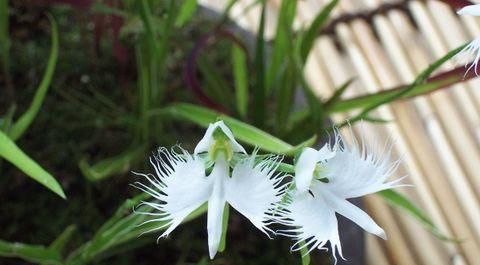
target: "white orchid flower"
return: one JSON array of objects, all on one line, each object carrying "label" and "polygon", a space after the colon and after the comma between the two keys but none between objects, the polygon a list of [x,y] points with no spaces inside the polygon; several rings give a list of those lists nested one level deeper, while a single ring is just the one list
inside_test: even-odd
[{"label": "white orchid flower", "polygon": [[[478,75],[478,68],[477,68],[480,61],[480,36],[479,36],[468,44],[467,46],[458,53],[456,57],[465,57],[469,58],[473,56],[474,60],[470,66],[467,70],[467,74],[473,67],[476,75]],[[480,4],[475,4],[473,5],[465,6],[457,12],[459,15],[463,15],[480,16]]]},{"label": "white orchid flower", "polygon": [[[153,208],[155,212],[139,212],[156,217],[144,223],[160,222],[161,225],[145,233],[167,228],[159,238],[168,236],[188,215],[208,201],[207,225],[209,253],[212,260],[216,254],[221,240],[224,211],[227,203],[247,218],[259,229],[266,234],[272,231],[267,226],[270,222],[274,210],[278,208],[285,190],[285,184],[281,183],[284,177],[280,174],[275,173],[279,161],[278,157],[272,157],[256,162],[256,154],[246,157],[244,148],[236,142],[231,131],[223,122],[219,121],[209,126],[204,136],[196,147],[193,156],[183,149],[183,155],[161,148],[158,156],[150,160],[157,174],[138,174],[145,177],[151,185],[151,187],[138,182],[133,185],[152,196],[157,201],[151,202],[145,202],[141,204]],[[240,153],[244,158],[238,161],[230,174],[230,168],[233,156]],[[214,163],[210,174],[206,174],[208,166]],[[208,152],[208,159],[199,154]]]},{"label": "white orchid flower", "polygon": [[292,251],[308,248],[308,253],[316,248],[326,251],[326,244],[329,240],[333,255],[336,261],[336,251],[343,258],[341,245],[339,237],[336,213],[340,214],[354,222],[365,230],[382,238],[386,238],[384,230],[380,227],[362,210],[346,200],[398,186],[397,183],[403,178],[390,182],[385,182],[397,167],[398,163],[388,163],[388,153],[378,157],[371,153],[363,145],[361,151],[355,144],[352,148],[342,147],[343,139],[337,135],[333,148],[328,144],[318,151],[311,148],[305,148],[298,159],[295,166],[295,187],[289,192],[287,202],[279,213],[278,222],[292,227],[277,233],[293,238],[296,242],[292,247]]}]

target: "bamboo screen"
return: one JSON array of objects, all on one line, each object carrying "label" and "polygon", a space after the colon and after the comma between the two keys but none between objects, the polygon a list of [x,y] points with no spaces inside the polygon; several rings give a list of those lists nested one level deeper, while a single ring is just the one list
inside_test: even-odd
[{"label": "bamboo screen", "polygon": [[[405,214],[391,208],[381,199],[374,195],[367,196],[364,201],[368,212],[385,230],[389,239],[385,241],[367,235],[367,264],[436,265],[458,264],[465,265],[480,264],[480,109],[480,80],[472,80],[428,95],[382,107],[376,113],[376,117],[392,121],[386,124],[371,124],[363,122],[361,129],[366,141],[377,146],[390,140],[394,144],[393,151],[403,162],[398,175],[409,175],[405,182],[413,184],[413,188],[400,189],[429,215],[440,230],[449,237],[461,239],[461,244],[450,243],[438,240],[413,219]],[[346,97],[379,91],[412,82],[416,76],[432,62],[458,46],[480,35],[480,21],[472,17],[458,17],[450,7],[440,1],[406,1],[392,0],[341,0],[335,11],[334,18],[346,13],[369,12],[390,6],[402,7],[377,14],[369,21],[358,19],[336,24],[329,34],[319,36],[306,68],[306,77],[318,96],[325,98],[331,95],[335,89],[352,77],[357,78]],[[260,7],[251,7],[254,0],[243,0],[235,5],[231,13],[231,18],[247,30],[255,31],[258,26]],[[296,24],[300,26],[309,23],[327,1],[315,0],[298,1]],[[269,0],[267,11],[266,38],[274,35],[280,0]],[[218,10],[223,10],[226,1],[202,0],[203,4]],[[444,66],[443,70],[450,70],[459,63],[452,61]],[[333,118],[337,122],[344,120],[348,116],[337,116]],[[358,134],[360,126],[355,126],[354,131]]]}]

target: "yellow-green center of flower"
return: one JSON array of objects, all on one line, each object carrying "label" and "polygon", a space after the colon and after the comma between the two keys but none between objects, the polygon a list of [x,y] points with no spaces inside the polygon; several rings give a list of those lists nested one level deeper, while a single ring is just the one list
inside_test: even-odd
[{"label": "yellow-green center of flower", "polygon": [[226,160],[229,161],[232,159],[233,155],[233,149],[230,143],[231,140],[229,138],[223,131],[221,128],[217,127],[213,133],[212,135],[214,140],[214,142],[211,146],[209,151],[212,161],[215,161],[218,156],[219,155],[223,155]]},{"label": "yellow-green center of flower", "polygon": [[321,164],[316,164],[313,174],[313,175],[315,179],[320,181],[324,183],[329,183],[329,179],[325,177],[325,171],[326,173],[324,166],[323,168]]}]

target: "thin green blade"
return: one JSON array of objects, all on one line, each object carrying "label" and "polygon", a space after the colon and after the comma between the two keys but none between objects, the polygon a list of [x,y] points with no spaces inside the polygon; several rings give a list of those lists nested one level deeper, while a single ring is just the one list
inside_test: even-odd
[{"label": "thin green blade", "polygon": [[66,199],[64,192],[59,184],[52,175],[47,172],[39,165],[22,151],[7,135],[0,131],[0,156],[10,162],[26,174],[61,197]]}]

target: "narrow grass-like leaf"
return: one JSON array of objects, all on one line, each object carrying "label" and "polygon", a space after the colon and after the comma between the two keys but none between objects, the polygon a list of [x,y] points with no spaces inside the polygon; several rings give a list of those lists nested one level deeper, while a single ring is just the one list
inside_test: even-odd
[{"label": "narrow grass-like leaf", "polygon": [[336,89],[334,94],[325,102],[325,108],[328,108],[330,106],[334,105],[340,98],[346,90],[351,84],[351,83],[356,79],[352,78],[348,80],[337,89]]},{"label": "narrow grass-like leaf", "polygon": [[10,128],[12,124],[14,116],[15,110],[16,110],[16,106],[15,104],[11,106],[10,107],[7,112],[4,116],[0,118],[0,131],[7,132]]},{"label": "narrow grass-like leaf", "polygon": [[224,207],[224,209],[222,221],[222,229],[221,240],[219,244],[218,250],[219,252],[223,252],[224,251],[226,247],[226,243],[228,226],[228,222],[230,214],[230,208],[228,203],[226,203]]},{"label": "narrow grass-like leaf", "polygon": [[255,127],[225,115],[211,110],[207,108],[185,103],[172,105],[163,111],[170,114],[175,118],[184,121],[189,121],[206,128],[211,123],[213,123],[219,119],[223,120],[230,128],[233,132],[236,138],[243,142],[260,148],[266,151],[275,153],[284,154],[288,153],[295,149],[295,147],[274,136]]},{"label": "narrow grass-like leaf", "polygon": [[439,239],[447,241],[457,241],[459,240],[452,239],[442,234],[439,230],[423,211],[416,207],[409,199],[397,192],[392,190],[385,190],[377,193],[390,204],[395,207],[397,207],[405,211],[410,215],[420,222],[423,226]]},{"label": "narrow grass-like leaf", "polygon": [[302,247],[300,250],[301,259],[302,265],[310,265],[311,260],[308,252],[308,248],[307,247],[303,247],[304,245],[305,244],[303,241],[300,243],[300,247]]},{"label": "narrow grass-like leaf", "polygon": [[294,156],[298,153],[301,152],[302,149],[306,147],[309,147],[315,144],[317,140],[317,136],[316,134],[311,137],[303,142],[297,145],[289,151],[285,153],[287,154],[285,155]]},{"label": "narrow grass-like leaf", "polygon": [[46,70],[45,71],[40,84],[36,91],[32,102],[30,106],[27,110],[14,124],[8,133],[11,139],[15,141],[20,138],[23,134],[28,128],[33,121],[37,114],[42,104],[51,82],[55,69],[58,58],[59,45],[58,34],[58,30],[57,25],[53,17],[49,15],[48,17],[50,21],[51,25],[52,35],[51,40],[52,44]]},{"label": "narrow grass-like leaf", "polygon": [[255,80],[253,92],[253,121],[256,126],[262,127],[265,121],[266,102],[265,79],[265,42],[264,37],[266,14],[266,2],[267,1],[263,0],[262,3],[260,23],[259,23],[256,43],[255,56]]},{"label": "narrow grass-like leaf", "polygon": [[59,253],[53,250],[47,248],[43,246],[35,245],[31,245],[20,243],[13,243],[1,240],[0,241],[0,256],[5,257],[9,257],[20,258],[27,261],[35,263],[42,263],[52,265],[61,265],[62,263],[61,257]]},{"label": "narrow grass-like leaf", "polygon": [[[50,245],[47,250],[53,251],[59,255],[60,256],[61,256],[63,251],[70,240],[72,236],[76,230],[76,226],[74,225],[69,225]],[[53,263],[44,262],[39,263],[42,265],[50,265]]]},{"label": "narrow grass-like leaf", "polygon": [[[423,95],[434,92],[442,88],[445,88],[456,83],[467,81],[470,79],[478,77],[473,72],[465,74],[465,68],[461,66],[452,70],[441,73],[429,79],[426,83],[417,85],[407,93],[400,98],[401,100]],[[390,89],[383,89],[379,92],[373,94],[369,94],[349,99],[341,100],[330,106],[327,110],[330,112],[344,112],[359,108],[364,108],[386,99],[399,92],[406,89],[409,85],[402,86]]]},{"label": "narrow grass-like leaf", "polygon": [[295,63],[291,59],[292,56],[288,56],[286,67],[280,71],[282,71],[280,79],[281,80],[278,84],[275,95],[277,103],[277,108],[275,112],[276,124],[276,129],[278,134],[283,134],[289,124],[286,122],[291,114],[294,101],[294,94],[298,84],[298,71],[296,71]]},{"label": "narrow grass-like leaf", "polygon": [[167,6],[166,17],[163,21],[161,31],[162,35],[159,41],[158,54],[156,58],[158,61],[158,67],[157,72],[151,73],[156,76],[158,75],[158,80],[160,80],[158,87],[158,92],[154,91],[152,99],[154,101],[152,105],[157,107],[163,100],[166,88],[166,65],[169,46],[171,36],[172,32],[175,28],[174,26],[175,20],[177,13],[177,7],[176,5],[177,1],[173,0],[169,0]]},{"label": "narrow grass-like leaf", "polygon": [[107,15],[112,15],[119,16],[124,18],[128,18],[129,16],[128,12],[125,11],[115,7],[109,6],[103,3],[97,2],[93,2],[89,10],[95,13],[99,13]]},{"label": "narrow grass-like leaf", "polygon": [[303,36],[301,40],[301,60],[304,65],[312,48],[316,38],[317,38],[320,31],[325,24],[330,14],[337,4],[339,0],[332,0],[317,14],[315,18],[305,34]]},{"label": "narrow grass-like leaf", "polygon": [[142,159],[144,155],[145,148],[143,146],[131,149],[124,152],[118,155],[101,161],[92,166],[91,167],[85,159],[80,160],[79,167],[83,175],[90,181],[94,182],[102,180],[107,178],[113,175],[127,172],[130,169],[131,165]]},{"label": "narrow grass-like leaf", "polygon": [[295,17],[297,1],[282,1],[279,12],[279,16],[277,22],[277,26],[275,38],[273,42],[272,52],[268,70],[266,74],[266,87],[267,91],[271,91],[279,82],[279,77],[281,77],[284,70],[281,68],[285,68],[284,64],[286,60],[284,58],[288,57],[287,55],[292,52],[292,25]]},{"label": "narrow grass-like leaf", "polygon": [[[131,213],[132,207],[138,204],[141,201],[149,198],[144,194],[140,194],[134,198],[128,200],[118,208],[116,212],[95,234],[92,240],[85,243],[72,253],[68,258],[66,262],[67,265],[78,265],[90,263],[94,260],[99,260],[107,257],[117,252],[116,248],[121,246],[126,243],[133,244],[131,240],[140,241],[139,236],[144,232],[161,226],[164,222],[152,222],[140,226],[140,224],[153,218],[145,215]],[[204,204],[187,217],[184,222],[194,219],[207,211],[207,204]],[[152,209],[145,207],[141,207],[139,210],[146,212]],[[153,231],[157,234],[166,228]]]},{"label": "narrow grass-like leaf", "polygon": [[179,12],[179,13],[176,19],[175,24],[176,27],[181,27],[185,25],[193,16],[197,8],[197,0],[185,0],[181,6]]},{"label": "narrow grass-like leaf", "polygon": [[24,153],[7,135],[0,131],[0,157],[2,157],[14,165],[26,174],[61,197],[65,199],[66,197],[61,187],[52,175],[47,172],[39,165]]},{"label": "narrow grass-like leaf", "polygon": [[232,49],[232,54],[233,74],[235,83],[236,105],[238,112],[242,118],[246,118],[247,114],[248,102],[248,87],[247,64],[247,58],[245,54],[244,50],[233,44]]},{"label": "narrow grass-like leaf", "polygon": [[213,99],[221,105],[226,107],[226,109],[230,109],[234,103],[232,97],[231,90],[228,84],[225,80],[219,73],[218,69],[215,69],[215,66],[211,63],[209,59],[204,57],[198,57],[197,64],[200,71],[206,84],[203,91],[209,98]]},{"label": "narrow grass-like leaf", "polygon": [[2,63],[2,67],[6,74],[9,70],[9,57],[10,41],[8,29],[9,29],[9,15],[8,0],[0,0],[0,59]]},{"label": "narrow grass-like leaf", "polygon": [[76,230],[76,226],[74,225],[69,225],[52,243],[48,248],[49,249],[54,251],[58,253],[62,253],[68,243]]},{"label": "narrow grass-like leaf", "polygon": [[338,126],[339,128],[344,126],[350,123],[351,124],[360,120],[367,116],[373,110],[380,106],[402,98],[412,92],[416,88],[420,85],[424,83],[431,74],[446,62],[452,58],[466,46],[466,44],[451,51],[441,58],[433,63],[427,68],[419,74],[412,84],[394,94],[391,94],[387,97],[385,97],[381,100],[365,107],[359,114]]}]

